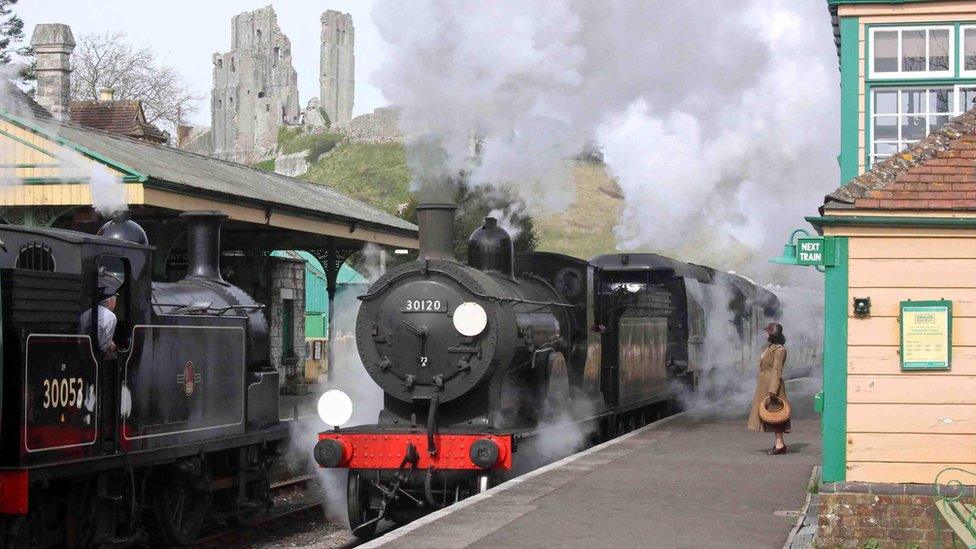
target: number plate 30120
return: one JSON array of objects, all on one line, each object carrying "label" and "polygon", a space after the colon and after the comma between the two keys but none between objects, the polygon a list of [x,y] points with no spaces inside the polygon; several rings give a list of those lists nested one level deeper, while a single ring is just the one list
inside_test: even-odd
[{"label": "number plate 30120", "polygon": [[418,313],[427,312],[446,313],[448,309],[448,301],[439,299],[406,299],[403,304],[400,312],[409,313]]}]

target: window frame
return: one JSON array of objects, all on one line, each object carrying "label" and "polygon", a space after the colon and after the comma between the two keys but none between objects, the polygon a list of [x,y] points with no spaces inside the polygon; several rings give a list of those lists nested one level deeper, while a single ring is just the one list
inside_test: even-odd
[{"label": "window frame", "polygon": [[[867,50],[868,78],[874,80],[905,80],[943,78],[953,78],[956,74],[956,66],[957,50],[962,48],[961,41],[957,44],[955,35],[956,25],[950,24],[901,25],[897,26],[876,26],[869,28]],[[929,30],[947,30],[949,34],[948,38],[949,46],[947,50],[948,58],[948,69],[944,71],[902,71],[902,32],[907,31],[919,31],[924,29],[926,49],[925,61],[927,70],[930,61]],[[875,33],[880,32],[892,32],[897,31],[897,50],[898,70],[893,72],[875,72]]]},{"label": "window frame", "polygon": [[972,23],[968,24],[958,24],[957,53],[957,59],[959,60],[958,71],[959,78],[976,78],[976,69],[968,70],[965,69],[965,38],[966,30],[976,30],[976,23]]},{"label": "window frame", "polygon": [[[927,124],[931,117],[943,116],[951,119],[966,111],[960,111],[959,100],[961,88],[976,88],[976,84],[967,83],[937,84],[920,83],[904,85],[882,86],[873,86],[867,91],[870,101],[867,116],[867,126],[865,130],[870,132],[865,142],[868,169],[876,163],[877,157],[875,146],[879,141],[883,143],[893,143],[886,139],[879,140],[875,132],[875,120],[879,117],[894,117],[897,121],[899,136],[894,142],[900,146],[905,140],[900,137],[901,127],[901,118],[907,116],[925,116]],[[926,110],[921,113],[901,113],[901,92],[926,90]],[[951,89],[952,109],[947,113],[929,112],[928,108],[930,91],[936,89],[947,89]],[[899,96],[896,100],[896,112],[877,114],[876,92],[893,91],[898,92]],[[920,140],[915,139],[880,160],[889,158]],[[927,131],[925,136],[932,132]]]}]

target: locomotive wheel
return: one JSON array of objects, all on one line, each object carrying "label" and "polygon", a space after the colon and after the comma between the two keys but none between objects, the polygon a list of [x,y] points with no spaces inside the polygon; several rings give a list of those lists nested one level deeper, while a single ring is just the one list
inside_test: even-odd
[{"label": "locomotive wheel", "polygon": [[359,472],[350,470],[348,474],[347,489],[347,502],[348,516],[351,529],[357,537],[366,539],[374,536],[378,521],[362,528],[360,526],[378,517],[378,511],[371,509],[369,505],[370,501],[370,483]]},{"label": "locomotive wheel", "polygon": [[171,474],[161,474],[157,479],[153,496],[155,511],[156,524],[162,537],[162,544],[169,545],[185,546],[195,542],[198,538],[211,503],[212,497],[206,477],[198,472],[180,472],[172,471]]}]

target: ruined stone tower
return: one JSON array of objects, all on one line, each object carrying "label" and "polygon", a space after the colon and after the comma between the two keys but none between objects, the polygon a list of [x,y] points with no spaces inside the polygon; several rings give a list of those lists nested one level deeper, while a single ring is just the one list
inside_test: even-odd
[{"label": "ruined stone tower", "polygon": [[321,90],[320,103],[332,124],[349,121],[352,117],[355,83],[354,30],[351,15],[331,10],[322,13],[320,75],[320,86]]},{"label": "ruined stone tower", "polygon": [[279,127],[286,124],[299,124],[300,111],[296,72],[292,65],[290,42],[278,26],[274,9],[269,7],[239,14],[232,18],[232,43],[230,52],[213,55],[212,126],[213,156],[248,164],[260,159],[275,147]]}]

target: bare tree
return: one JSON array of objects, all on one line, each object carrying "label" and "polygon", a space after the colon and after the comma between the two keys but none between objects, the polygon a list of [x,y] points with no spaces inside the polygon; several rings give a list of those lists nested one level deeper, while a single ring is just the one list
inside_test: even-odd
[{"label": "bare tree", "polygon": [[158,59],[156,54],[149,46],[137,47],[127,42],[125,32],[110,33],[106,32],[98,34],[87,34],[80,37],[71,59],[73,71],[71,75],[72,99],[91,100],[98,99],[99,89],[113,88],[116,99],[142,100],[147,121],[175,134],[174,130],[196,111],[202,96],[194,92],[175,68]]}]

